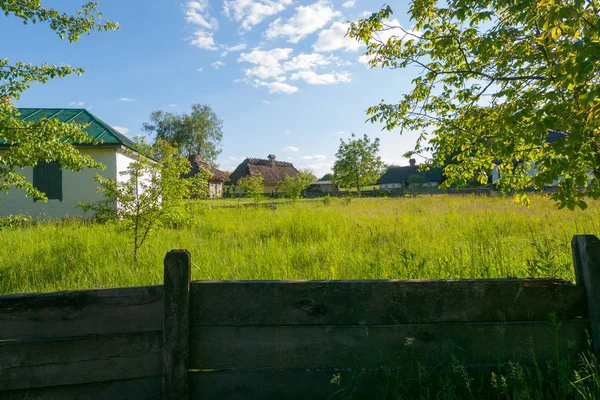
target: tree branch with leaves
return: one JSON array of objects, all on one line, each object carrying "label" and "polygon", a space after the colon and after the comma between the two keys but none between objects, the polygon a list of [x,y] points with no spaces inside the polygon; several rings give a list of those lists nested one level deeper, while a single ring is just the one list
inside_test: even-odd
[{"label": "tree branch with leaves", "polygon": [[[85,125],[73,123],[65,123],[45,118],[34,121],[21,121],[18,110],[13,104],[13,100],[17,99],[32,85],[75,74],[80,75],[85,71],[81,68],[43,64],[38,66],[20,61],[12,62],[6,58],[0,58],[0,146],[0,192],[6,193],[12,188],[23,189],[27,195],[40,200],[47,200],[45,194],[34,188],[19,169],[26,167],[33,167],[39,162],[59,162],[62,168],[78,171],[84,168],[102,168],[101,164],[95,162],[91,157],[82,155],[72,143],[84,144],[93,142],[83,130]],[[73,16],[42,5],[40,0],[0,0],[0,10],[7,16],[21,19],[25,24],[34,23],[45,23],[62,39],[66,39],[70,42],[76,42],[81,36],[95,31],[99,32],[120,29],[117,23],[102,20],[102,14],[97,10],[98,2],[87,2]]]},{"label": "tree branch with leaves", "polygon": [[[444,168],[445,185],[463,185],[472,180],[487,181],[496,160],[501,177],[497,183],[502,190],[521,193],[528,188],[541,189],[557,180],[557,192],[552,194],[560,207],[586,207],[585,197],[600,198],[600,21],[598,0],[544,0],[537,2],[516,2],[508,0],[453,0],[441,3],[433,0],[412,0],[408,16],[415,25],[409,30],[389,23],[392,12],[390,6],[350,25],[348,35],[366,44],[370,67],[374,68],[409,69],[416,72],[412,90],[395,103],[383,101],[367,110],[369,121],[383,123],[387,130],[417,131],[420,135],[414,150],[406,156],[433,154],[433,166]],[[550,130],[565,133],[563,140],[547,141]],[[528,203],[527,195],[518,198]]]}]

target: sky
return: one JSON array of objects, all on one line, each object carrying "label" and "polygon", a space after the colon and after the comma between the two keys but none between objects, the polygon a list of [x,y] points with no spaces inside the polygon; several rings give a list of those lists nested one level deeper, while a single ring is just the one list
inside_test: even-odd
[{"label": "sky", "polygon": [[[130,137],[143,135],[141,127],[153,110],[187,112],[194,103],[209,104],[223,121],[223,150],[217,161],[221,169],[231,171],[246,157],[265,158],[274,153],[279,161],[291,161],[297,168],[310,168],[318,177],[331,171],[340,140],[349,138],[351,133],[381,138],[380,154],[385,162],[404,165],[409,162],[401,156],[415,145],[416,133],[382,130],[382,124],[366,122],[366,108],[382,101],[396,102],[410,90],[414,72],[403,70],[370,69],[365,63],[365,47],[344,36],[349,23],[377,11],[384,5],[370,0],[199,0],[189,1],[157,0],[98,0],[104,18],[121,24],[120,31],[93,33],[72,44],[61,40],[45,24],[25,25],[14,17],[0,17],[0,56],[35,64],[46,62],[57,65],[66,64],[87,69],[82,76],[71,76],[32,87],[16,103],[18,107],[88,108],[91,113]],[[396,0],[387,2],[395,12],[390,22],[410,28],[406,1]],[[83,4],[83,0],[45,0],[44,4],[62,11],[71,11]]]}]

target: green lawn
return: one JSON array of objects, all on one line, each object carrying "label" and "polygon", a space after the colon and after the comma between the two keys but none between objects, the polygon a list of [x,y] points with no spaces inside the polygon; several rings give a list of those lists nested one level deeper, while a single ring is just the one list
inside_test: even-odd
[{"label": "green lawn", "polygon": [[219,207],[225,205],[232,206],[231,200],[209,201],[205,210],[197,214],[189,226],[155,232],[141,251],[139,264],[133,264],[130,240],[113,224],[103,225],[78,222],[41,224],[33,227],[0,231],[0,293],[10,293],[157,284],[162,283],[162,260],[169,249],[188,248],[192,253],[194,279],[378,279],[525,277],[555,276],[574,280],[570,248],[571,237],[577,233],[600,234],[600,203],[592,203],[587,211],[556,210],[552,202],[543,198],[534,198],[532,208],[526,208],[501,197],[456,197],[441,195],[410,198],[334,199],[327,204],[322,200],[278,204],[277,209],[250,207]]}]

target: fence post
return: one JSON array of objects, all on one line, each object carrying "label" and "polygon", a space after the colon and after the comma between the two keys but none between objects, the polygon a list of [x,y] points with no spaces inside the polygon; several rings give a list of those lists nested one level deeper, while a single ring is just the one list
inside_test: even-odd
[{"label": "fence post", "polygon": [[572,240],[572,248],[577,284],[585,287],[587,299],[587,314],[590,320],[591,326],[591,334],[593,350],[595,354],[600,354],[600,240],[594,235],[575,235]]},{"label": "fence post", "polygon": [[162,371],[162,400],[188,399],[188,384],[187,380],[189,356],[189,304],[190,296],[189,292],[191,276],[191,258],[188,250],[171,250],[164,259],[164,297]]}]

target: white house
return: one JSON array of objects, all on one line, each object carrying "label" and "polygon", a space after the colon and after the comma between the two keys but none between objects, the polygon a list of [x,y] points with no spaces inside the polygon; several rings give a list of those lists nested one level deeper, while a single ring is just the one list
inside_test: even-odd
[{"label": "white house", "polygon": [[[96,192],[97,184],[94,179],[96,173],[112,179],[121,180],[128,178],[121,175],[120,171],[125,171],[131,162],[135,161],[139,156],[134,149],[134,143],[129,139],[84,109],[65,109],[21,108],[20,113],[23,120],[30,121],[42,118],[57,119],[62,122],[69,122],[74,121],[81,124],[90,124],[85,130],[98,144],[76,145],[83,154],[88,155],[106,167],[104,170],[90,169],[85,169],[79,172],[61,169],[59,163],[39,163],[33,168],[27,167],[19,171],[36,187],[47,194],[48,202],[36,201],[26,196],[23,190],[11,189],[8,194],[0,193],[0,216],[6,216],[18,214],[28,214],[35,217],[49,217],[82,216],[86,214],[77,206],[79,202],[94,202],[102,199],[102,195]],[[8,148],[8,144],[0,140],[0,155]]]}]

